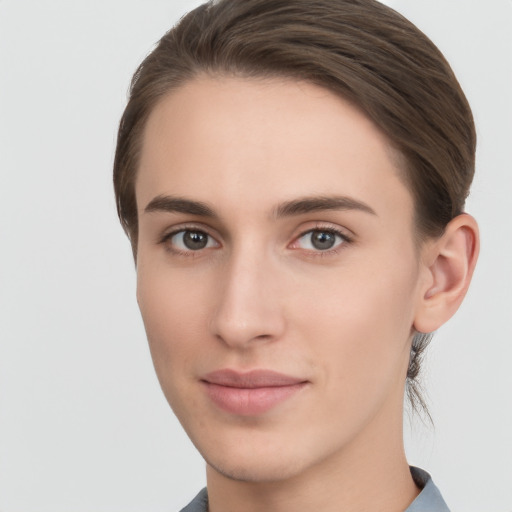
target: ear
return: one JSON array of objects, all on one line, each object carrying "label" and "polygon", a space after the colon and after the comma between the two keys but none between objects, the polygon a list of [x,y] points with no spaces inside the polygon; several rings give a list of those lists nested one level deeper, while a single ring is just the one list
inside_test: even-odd
[{"label": "ear", "polygon": [[414,327],[418,332],[427,333],[435,331],[450,318],[458,309],[468,289],[477,260],[479,249],[479,236],[477,223],[474,218],[467,214],[461,214],[453,219],[447,226],[444,233],[440,238],[427,243],[422,254],[422,262],[425,279],[421,281],[419,301],[414,320]]}]

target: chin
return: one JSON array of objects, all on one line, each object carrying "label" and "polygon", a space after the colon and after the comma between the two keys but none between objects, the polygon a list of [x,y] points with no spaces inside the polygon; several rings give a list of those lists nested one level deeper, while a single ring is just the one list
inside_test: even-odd
[{"label": "chin", "polygon": [[281,482],[294,478],[324,458],[324,450],[315,443],[301,442],[292,436],[288,430],[286,435],[268,432],[263,435],[254,432],[243,435],[229,435],[205,436],[196,437],[197,443],[194,443],[210,468],[220,475],[235,481],[258,483]]},{"label": "chin", "polygon": [[279,456],[271,457],[260,457],[259,460],[248,460],[243,462],[224,459],[225,460],[213,460],[205,458],[208,465],[218,473],[231,480],[242,482],[255,483],[260,483],[277,482],[287,480],[293,477],[301,472],[300,464],[295,463],[286,463]]}]

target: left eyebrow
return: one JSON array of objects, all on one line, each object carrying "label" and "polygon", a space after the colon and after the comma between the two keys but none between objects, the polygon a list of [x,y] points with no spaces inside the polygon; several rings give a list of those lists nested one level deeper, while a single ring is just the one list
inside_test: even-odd
[{"label": "left eyebrow", "polygon": [[276,207],[274,211],[274,216],[278,218],[305,214],[318,211],[331,210],[354,210],[364,212],[373,215],[377,215],[374,209],[365,203],[347,196],[317,196],[313,197],[306,197],[293,200],[283,203]]}]

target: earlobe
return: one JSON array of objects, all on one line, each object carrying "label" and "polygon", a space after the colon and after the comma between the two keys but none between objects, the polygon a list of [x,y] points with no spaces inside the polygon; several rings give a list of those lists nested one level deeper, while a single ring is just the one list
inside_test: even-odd
[{"label": "earlobe", "polygon": [[424,269],[428,276],[423,287],[420,291],[419,302],[414,321],[414,328],[419,332],[425,333],[434,331],[447,321],[458,309],[468,289],[477,260],[479,249],[479,236],[477,223],[473,217],[467,214],[461,214],[453,219],[447,226],[443,235],[428,247],[428,253],[425,257]]}]

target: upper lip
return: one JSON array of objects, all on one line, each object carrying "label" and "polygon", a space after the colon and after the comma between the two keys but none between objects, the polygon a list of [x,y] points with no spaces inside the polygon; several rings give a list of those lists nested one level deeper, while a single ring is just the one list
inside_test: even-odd
[{"label": "upper lip", "polygon": [[272,370],[262,369],[253,370],[246,372],[242,372],[231,369],[223,369],[211,372],[203,376],[201,380],[209,383],[228,387],[241,388],[247,388],[278,387],[295,385],[306,382],[307,380],[283,374]]}]

